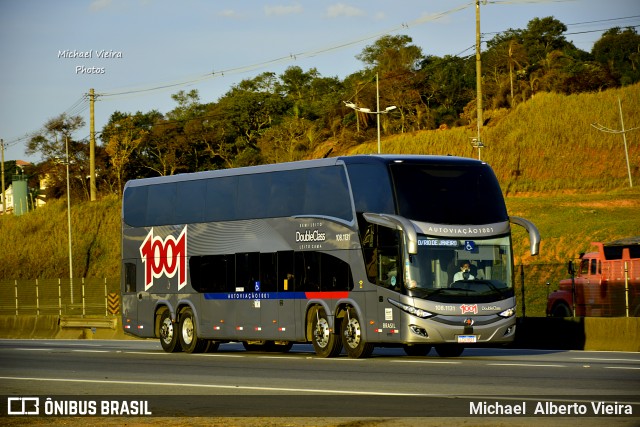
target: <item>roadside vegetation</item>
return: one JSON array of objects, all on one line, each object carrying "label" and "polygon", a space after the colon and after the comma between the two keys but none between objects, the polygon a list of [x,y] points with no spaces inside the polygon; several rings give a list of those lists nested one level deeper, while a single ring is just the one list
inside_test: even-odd
[{"label": "roadside vegetation", "polygon": [[[510,214],[527,218],[535,222],[542,235],[541,255],[534,258],[528,256],[528,236],[518,227],[514,228],[516,264],[562,264],[588,250],[592,241],[609,241],[640,234],[640,130],[630,132],[627,137],[634,188],[629,187],[625,157],[621,135],[602,133],[589,125],[596,121],[616,129],[619,118],[617,107],[618,96],[628,108],[624,112],[628,128],[640,126],[640,84],[629,87],[591,94],[568,95],[554,94],[541,94],[512,111],[497,115],[486,129],[487,146],[480,155],[494,168],[505,193]],[[9,215],[0,217],[0,235],[6,243],[0,257],[0,278],[68,277],[68,251],[66,201],[62,197],[19,218]],[[72,196],[73,277],[119,277],[120,241],[120,197],[110,194],[95,202],[87,202]],[[382,139],[383,153],[456,155],[476,158],[478,152],[468,143],[473,130],[461,127],[447,130],[427,130]],[[333,156],[377,152],[377,143],[375,139],[355,146],[348,141],[331,146]]]},{"label": "roadside vegetation", "polygon": [[[591,241],[608,241],[640,234],[640,93],[640,65],[637,52],[640,37],[634,29],[613,28],[605,33],[590,52],[582,52],[565,39],[566,26],[553,18],[533,19],[526,29],[508,31],[494,36],[483,55],[484,122],[481,153],[471,145],[476,135],[475,67],[474,58],[428,56],[406,36],[384,36],[357,56],[366,67],[342,80],[292,66],[279,76],[268,72],[241,82],[215,102],[202,102],[197,90],[172,94],[177,108],[165,114],[158,111],[129,113],[116,111],[101,132],[96,158],[98,201],[89,202],[89,143],[73,136],[84,124],[83,118],[63,115],[50,120],[29,142],[29,152],[42,155],[42,163],[26,168],[33,194],[48,201],[46,205],[21,216],[0,215],[0,237],[4,244],[0,256],[0,280],[69,277],[65,168],[56,160],[64,156],[64,141],[68,139],[71,159],[72,241],[74,278],[117,278],[120,274],[120,214],[122,189],[127,179],[343,155],[377,153],[376,115],[358,113],[344,104],[345,100],[366,108],[376,104],[376,76],[380,77],[380,106],[397,106],[390,113],[381,115],[381,153],[453,155],[483,159],[493,167],[504,191],[510,214],[531,219],[542,234],[541,256],[528,257],[528,236],[514,227],[515,264],[531,266],[526,280],[534,301],[528,305],[536,315],[543,315],[548,282],[553,284],[565,275],[562,264],[588,250]],[[629,168],[635,186],[630,188],[622,134],[596,130],[594,123],[620,131],[620,104],[627,133]],[[47,189],[37,190],[41,178],[47,177]]]}]

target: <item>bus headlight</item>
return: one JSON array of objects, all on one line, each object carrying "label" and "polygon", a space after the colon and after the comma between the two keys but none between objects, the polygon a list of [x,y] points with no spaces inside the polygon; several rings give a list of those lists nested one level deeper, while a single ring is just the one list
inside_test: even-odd
[{"label": "bus headlight", "polygon": [[508,309],[498,314],[500,316],[506,318],[513,317],[511,316],[515,315],[515,307]]},{"label": "bus headlight", "polygon": [[433,316],[434,314],[422,309],[412,306],[401,303],[392,299],[388,298],[388,302],[406,312],[414,316],[422,318],[427,318]]}]

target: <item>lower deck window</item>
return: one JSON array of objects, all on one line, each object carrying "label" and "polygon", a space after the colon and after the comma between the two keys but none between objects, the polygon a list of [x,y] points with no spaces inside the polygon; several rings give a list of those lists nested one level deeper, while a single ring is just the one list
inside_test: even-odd
[{"label": "lower deck window", "polygon": [[326,253],[284,251],[275,253],[242,253],[231,255],[215,255],[193,256],[188,260],[192,287],[198,292],[204,293],[213,292],[252,292],[258,290],[262,292],[288,292],[295,291],[318,292],[344,291],[354,289],[350,266],[346,262]]}]

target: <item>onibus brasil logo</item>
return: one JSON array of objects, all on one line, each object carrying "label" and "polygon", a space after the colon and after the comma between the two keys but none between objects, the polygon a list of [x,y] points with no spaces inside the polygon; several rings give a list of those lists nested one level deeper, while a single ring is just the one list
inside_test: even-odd
[{"label": "onibus brasil logo", "polygon": [[187,242],[187,226],[185,226],[179,235],[177,239],[171,234],[164,239],[153,234],[153,228],[151,228],[140,248],[140,253],[142,261],[145,265],[145,292],[154,285],[153,280],[161,277],[164,275],[168,278],[172,278],[178,273],[178,290],[181,290],[186,284],[186,264]]}]

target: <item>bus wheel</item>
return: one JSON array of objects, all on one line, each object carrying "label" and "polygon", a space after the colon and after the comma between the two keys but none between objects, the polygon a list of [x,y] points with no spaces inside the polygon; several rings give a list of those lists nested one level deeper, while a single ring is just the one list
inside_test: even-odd
[{"label": "bus wheel", "polygon": [[208,344],[208,340],[199,339],[197,336],[196,325],[191,309],[187,308],[182,313],[180,317],[179,328],[180,333],[179,334],[180,343],[184,351],[188,353],[195,353],[202,352]]},{"label": "bus wheel", "polygon": [[341,330],[342,341],[347,353],[350,358],[362,358],[370,356],[374,348],[372,344],[364,341],[362,334],[362,325],[354,309],[350,307],[347,311],[346,316],[342,321]]},{"label": "bus wheel", "polygon": [[176,329],[176,325],[174,323],[171,318],[170,312],[167,310],[162,313],[160,318],[160,322],[159,333],[161,345],[165,352],[169,352],[169,353],[181,351],[181,348]]},{"label": "bus wheel", "polygon": [[557,303],[553,308],[551,314],[552,317],[572,317],[572,314],[570,309],[568,305],[564,303]]},{"label": "bus wheel", "polygon": [[430,351],[432,346],[428,344],[404,344],[403,348],[406,354],[410,356],[426,356]]},{"label": "bus wheel", "polygon": [[464,351],[464,347],[460,345],[452,344],[445,344],[443,345],[435,345],[435,349],[437,353],[440,357],[457,357],[461,355]]},{"label": "bus wheel", "polygon": [[338,356],[342,348],[342,344],[339,338],[335,333],[331,331],[326,313],[323,308],[319,308],[312,315],[311,323],[312,343],[315,351],[318,356],[325,358]]}]

